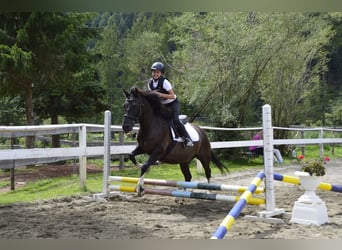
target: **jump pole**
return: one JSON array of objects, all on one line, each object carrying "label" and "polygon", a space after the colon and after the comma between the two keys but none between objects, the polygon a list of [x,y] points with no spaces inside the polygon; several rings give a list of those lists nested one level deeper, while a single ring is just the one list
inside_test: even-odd
[{"label": "jump pole", "polygon": [[[187,191],[167,189],[157,188],[145,188],[144,191],[145,194],[176,197],[183,198],[200,199],[209,200],[213,200],[231,202],[235,202],[239,200],[241,196],[234,196],[219,194],[199,192]],[[110,185],[109,188],[111,190],[132,193],[136,193],[136,186],[114,185]],[[247,203],[253,205],[260,205],[265,204],[265,199],[253,197],[250,197]]]},{"label": "jump pole", "polygon": [[[217,183],[194,182],[179,181],[171,180],[151,179],[145,178],[144,181],[145,184],[150,185],[162,186],[173,187],[186,188],[193,189],[212,190],[229,191],[233,191],[237,192],[242,193],[247,190],[248,187],[244,186],[234,185],[221,184]],[[139,179],[139,178],[130,177],[116,176],[109,176],[108,179],[110,181],[128,183],[137,184]],[[265,193],[264,192],[264,188],[260,187],[256,189],[255,194]]]},{"label": "jump pole", "polygon": [[211,239],[223,239],[223,238],[228,231],[232,226],[244,207],[252,196],[256,189],[260,184],[265,176],[266,175],[262,172],[261,172],[257,174],[257,175],[253,180],[251,184],[249,185],[247,190],[244,192],[225,218],[221,223],[214,234],[212,235]]},{"label": "jump pole", "polygon": [[[110,137],[111,129],[111,112],[109,111],[105,111],[105,116],[104,135],[104,166],[103,173],[105,178],[106,177],[108,178],[110,171],[110,158],[111,154],[110,149],[111,144],[110,141],[111,135]],[[106,180],[104,177],[103,185],[103,193],[105,193],[105,195],[108,191],[107,187],[108,185]]]},{"label": "jump pole", "polygon": [[[299,185],[300,185],[300,178],[287,175],[277,174],[279,173],[274,173],[274,180],[280,181],[292,184]],[[318,185],[317,189],[325,191],[329,191],[342,193],[342,186],[323,182],[320,182],[319,187]]]}]

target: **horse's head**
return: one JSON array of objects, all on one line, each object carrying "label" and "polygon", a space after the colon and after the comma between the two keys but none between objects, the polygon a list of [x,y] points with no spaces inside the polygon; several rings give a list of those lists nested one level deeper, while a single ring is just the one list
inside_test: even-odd
[{"label": "horse's head", "polygon": [[130,91],[123,90],[124,93],[126,98],[124,105],[124,116],[122,124],[123,131],[126,133],[131,131],[136,121],[138,121],[139,117],[141,116],[142,108],[142,101],[140,97],[139,99],[139,91],[136,87],[132,87]]},{"label": "horse's head", "polygon": [[170,110],[162,104],[159,96],[155,93],[153,91],[141,90],[133,86],[129,92],[124,90],[124,95],[125,93],[126,100],[124,105],[125,111],[124,117],[122,125],[124,132],[130,132],[133,128],[135,122],[139,120],[141,122],[144,118],[149,123],[151,117],[147,117],[149,113],[156,117],[160,117],[162,119],[169,120],[171,116]]}]

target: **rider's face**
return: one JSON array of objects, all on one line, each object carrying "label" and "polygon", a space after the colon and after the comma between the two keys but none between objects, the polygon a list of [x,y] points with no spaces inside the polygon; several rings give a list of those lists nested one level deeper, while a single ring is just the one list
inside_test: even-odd
[{"label": "rider's face", "polygon": [[162,74],[161,71],[157,70],[152,70],[152,77],[155,79],[159,79],[160,78]]}]

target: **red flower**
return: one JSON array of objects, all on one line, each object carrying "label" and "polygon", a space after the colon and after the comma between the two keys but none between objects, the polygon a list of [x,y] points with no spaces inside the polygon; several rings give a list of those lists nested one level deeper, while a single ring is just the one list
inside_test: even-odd
[{"label": "red flower", "polygon": [[330,161],[330,158],[328,157],[324,157],[324,162],[326,162]]},{"label": "red flower", "polygon": [[304,155],[299,155],[298,158],[299,160],[303,160],[304,159]]}]

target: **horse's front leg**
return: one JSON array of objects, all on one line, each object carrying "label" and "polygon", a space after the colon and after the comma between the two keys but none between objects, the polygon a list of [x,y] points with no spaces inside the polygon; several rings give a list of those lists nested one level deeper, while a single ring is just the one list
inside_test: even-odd
[{"label": "horse's front leg", "polygon": [[142,148],[139,146],[138,146],[129,154],[129,158],[133,163],[136,167],[140,169],[141,168],[141,164],[137,162],[136,158],[134,157],[137,155],[139,155],[143,153]]},{"label": "horse's front leg", "polygon": [[150,166],[154,164],[158,159],[157,155],[159,154],[154,153],[150,155],[147,161],[143,164],[141,168],[141,172],[140,177],[137,184],[137,188],[136,190],[138,194],[138,196],[143,196],[144,194],[144,177],[145,173],[149,170]]}]

